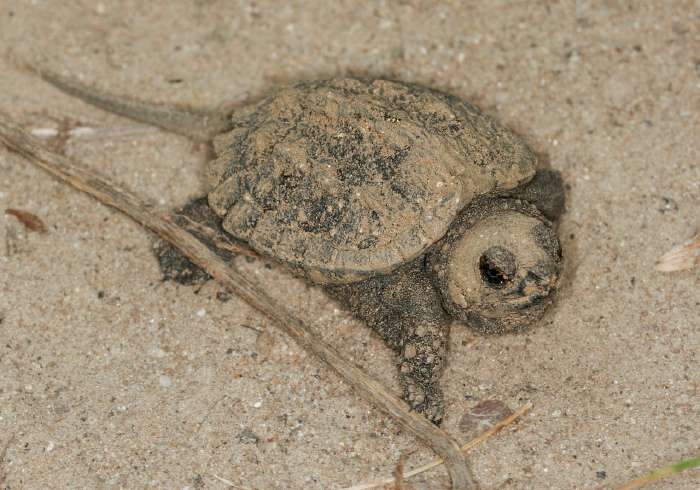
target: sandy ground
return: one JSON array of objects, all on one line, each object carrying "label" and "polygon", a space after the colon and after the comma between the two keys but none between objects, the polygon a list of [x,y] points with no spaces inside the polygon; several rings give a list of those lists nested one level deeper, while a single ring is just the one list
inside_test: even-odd
[{"label": "sandy ground", "polygon": [[[0,108],[28,128],[63,128],[78,124],[115,128],[131,123],[66,96],[7,60],[39,52],[71,74],[110,91],[158,101],[210,105],[256,97],[279,84],[324,75],[353,74],[390,77],[425,84],[466,98],[527,138],[571,184],[560,232],[567,259],[567,275],[557,304],[542,322],[523,334],[488,337],[454,326],[444,388],[449,406],[444,428],[459,441],[467,438],[459,422],[476,404],[492,397],[515,409],[531,400],[534,411],[469,454],[482,488],[613,488],[658,468],[700,455],[700,321],[700,269],[667,276],[653,270],[654,261],[672,246],[693,236],[700,226],[700,10],[699,2],[507,1],[481,2],[410,1],[350,2],[243,0],[85,2],[0,0]],[[258,489],[336,489],[389,475],[402,452],[409,453],[409,468],[433,455],[291,342],[271,322],[213,282],[197,291],[162,281],[151,251],[153,237],[128,219],[50,177],[7,149],[0,147],[0,207],[35,213],[49,228],[45,235],[27,230],[13,215],[0,216],[0,488],[224,488],[212,474]],[[128,137],[53,141],[68,155],[169,209],[204,192],[202,173],[207,153],[184,139],[156,130]],[[391,355],[376,338],[317,290],[265,264],[240,261],[241,270],[312,325],[331,344],[378,379],[397,389]],[[700,471],[691,469],[647,488],[699,488]],[[432,488],[448,480],[442,470],[429,474]]]}]

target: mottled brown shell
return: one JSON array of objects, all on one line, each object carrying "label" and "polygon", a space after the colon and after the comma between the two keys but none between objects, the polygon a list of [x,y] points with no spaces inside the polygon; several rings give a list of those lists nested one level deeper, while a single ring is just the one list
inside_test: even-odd
[{"label": "mottled brown shell", "polygon": [[234,129],[214,139],[217,158],[209,164],[209,180],[214,189],[209,196],[210,205],[224,220],[224,228],[233,235],[247,241],[256,251],[290,267],[293,271],[318,283],[345,283],[388,272],[418,256],[445,233],[458,213],[474,198],[488,192],[513,188],[530,179],[535,171],[535,155],[522,139],[468,104],[450,95],[411,84],[380,80],[345,78],[301,83],[233,114]]}]

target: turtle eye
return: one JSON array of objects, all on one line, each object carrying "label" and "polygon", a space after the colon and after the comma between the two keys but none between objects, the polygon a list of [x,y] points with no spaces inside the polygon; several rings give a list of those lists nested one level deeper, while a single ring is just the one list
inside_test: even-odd
[{"label": "turtle eye", "polygon": [[479,263],[479,268],[482,280],[493,288],[500,289],[505,287],[511,280],[503,271],[487,259],[486,255],[481,255]]},{"label": "turtle eye", "polygon": [[512,281],[516,274],[516,263],[515,256],[509,251],[503,247],[499,246],[492,246],[483,252],[479,259],[479,269],[481,280],[488,286],[493,289],[502,289],[507,287]]}]

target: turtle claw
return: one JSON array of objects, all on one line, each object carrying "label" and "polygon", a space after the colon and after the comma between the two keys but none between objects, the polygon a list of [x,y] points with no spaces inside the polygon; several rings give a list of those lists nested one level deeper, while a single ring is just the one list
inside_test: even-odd
[{"label": "turtle claw", "polygon": [[411,411],[415,411],[419,413],[425,417],[436,426],[440,426],[443,420],[444,414],[444,406],[441,401],[438,403],[428,403],[424,402],[413,404],[411,407]]},{"label": "turtle claw", "polygon": [[404,388],[405,398],[411,406],[411,411],[415,411],[421,414],[436,425],[441,425],[445,411],[442,392],[436,382],[422,382],[422,380],[415,379],[409,376],[402,376],[401,382]]}]

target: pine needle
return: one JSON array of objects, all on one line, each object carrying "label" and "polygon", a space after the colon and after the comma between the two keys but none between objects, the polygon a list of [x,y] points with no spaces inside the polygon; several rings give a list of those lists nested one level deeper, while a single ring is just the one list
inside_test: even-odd
[{"label": "pine needle", "polygon": [[653,481],[687,469],[700,466],[700,457],[698,457],[675,464],[657,471],[619,487],[617,490],[631,490],[649,482]]}]

